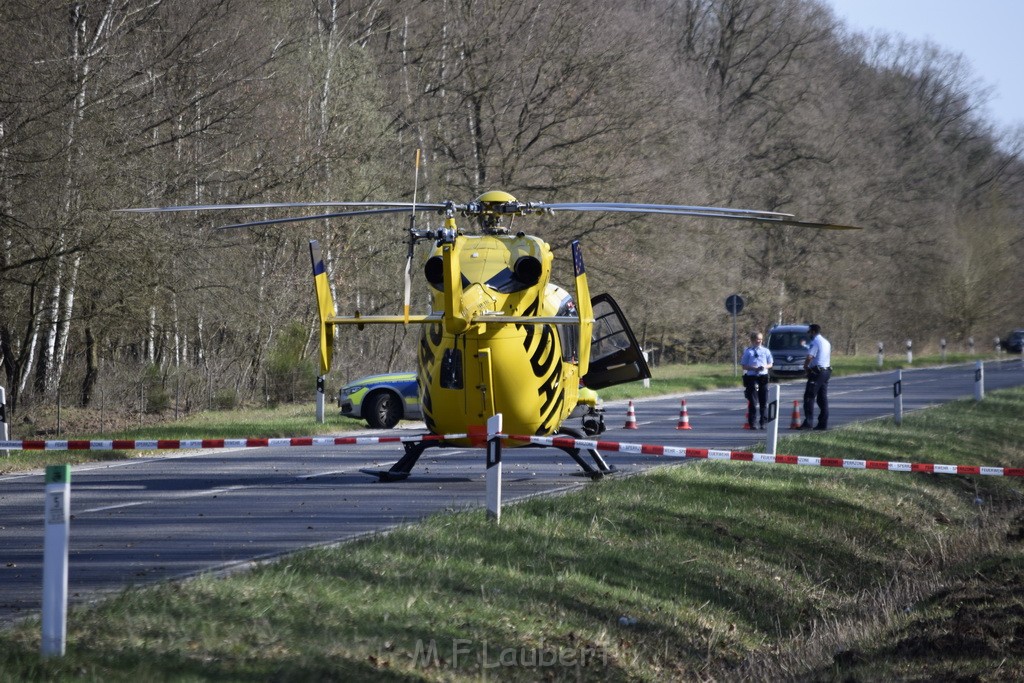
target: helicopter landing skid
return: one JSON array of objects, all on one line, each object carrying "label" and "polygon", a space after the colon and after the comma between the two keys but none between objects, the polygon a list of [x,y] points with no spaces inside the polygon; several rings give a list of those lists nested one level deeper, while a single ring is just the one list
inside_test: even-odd
[{"label": "helicopter landing skid", "polygon": [[[609,466],[599,452],[594,449],[585,449],[555,446],[568,454],[582,468],[581,476],[586,476],[594,480],[602,479],[605,475],[616,473],[617,469],[613,466]],[[563,428],[558,432],[577,439],[584,438],[583,432],[570,428]],[[581,456],[584,450],[589,454],[595,465],[591,465]]]},{"label": "helicopter landing skid", "polygon": [[379,481],[384,483],[402,481],[408,478],[411,472],[395,472],[388,470],[375,470],[364,468],[358,470],[362,473],[377,477]]},{"label": "helicopter landing skid", "polygon": [[380,482],[393,482],[405,480],[410,476],[411,471],[424,451],[428,448],[437,444],[425,442],[408,442],[404,444],[405,454],[387,470],[359,469],[362,473],[376,476]]},{"label": "helicopter landing skid", "polygon": [[[387,470],[360,468],[360,472],[377,477],[380,482],[395,482],[407,479],[421,455],[427,448],[440,446],[442,444],[431,442],[409,442],[404,444],[405,454]],[[615,467],[608,464],[597,450],[554,446],[570,456],[579,466],[583,470],[579,474],[595,480],[602,478],[617,471]],[[559,433],[577,439],[584,438],[583,432],[569,428],[563,428]],[[589,455],[594,464],[589,463],[583,456],[584,451]]]}]

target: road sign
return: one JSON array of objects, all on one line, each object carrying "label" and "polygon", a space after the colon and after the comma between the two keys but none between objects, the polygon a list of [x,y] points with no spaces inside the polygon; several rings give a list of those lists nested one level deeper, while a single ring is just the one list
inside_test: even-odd
[{"label": "road sign", "polygon": [[727,312],[736,315],[741,312],[745,304],[744,298],[737,294],[733,294],[726,298],[725,304]]}]

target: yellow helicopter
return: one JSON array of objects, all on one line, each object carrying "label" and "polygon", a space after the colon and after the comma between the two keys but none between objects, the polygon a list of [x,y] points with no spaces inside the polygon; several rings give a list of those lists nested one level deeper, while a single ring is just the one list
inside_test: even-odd
[{"label": "yellow helicopter", "polygon": [[[789,214],[753,210],[658,204],[521,202],[505,191],[489,191],[467,204],[408,202],[333,202],[169,207],[125,210],[138,212],[246,208],[338,207],[340,211],[318,215],[264,220],[225,226],[230,228],[381,213],[410,213],[403,313],[381,316],[337,316],[320,247],[315,240],[309,243],[320,322],[320,376],[330,372],[335,325],[416,324],[423,326],[417,353],[420,400],[426,425],[432,434],[478,434],[489,417],[501,413],[505,433],[545,435],[560,433],[581,437],[583,433],[565,423],[572,417],[582,416],[588,434],[603,432],[603,423],[594,405],[593,390],[649,377],[650,371],[630,327],[613,299],[607,293],[591,298],[580,242],[572,242],[574,296],[551,280],[553,256],[550,246],[540,238],[512,229],[515,218],[569,211],[593,211],[681,215],[842,230],[851,226],[799,221]],[[411,267],[415,243],[425,239],[435,245],[422,270],[432,294],[432,313],[410,314]],[[444,442],[407,442],[405,455],[388,470],[363,470],[385,481],[405,479],[427,446],[482,445],[482,436]],[[575,449],[565,449],[587,475],[596,478],[613,471],[596,450],[588,450],[592,465]],[[416,229],[415,217],[418,211],[434,211],[444,216],[442,228]],[[475,220],[480,234],[467,234],[455,223],[458,215]]]}]

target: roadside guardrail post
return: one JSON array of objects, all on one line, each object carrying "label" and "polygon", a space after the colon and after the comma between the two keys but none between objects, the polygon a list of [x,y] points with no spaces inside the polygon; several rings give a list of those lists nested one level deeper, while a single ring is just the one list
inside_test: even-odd
[{"label": "roadside guardrail post", "polygon": [[975,401],[981,401],[984,397],[984,362],[980,360],[976,362],[975,377]]},{"label": "roadside guardrail post", "polygon": [[502,415],[499,413],[489,418],[487,422],[486,480],[487,517],[496,523],[500,522],[501,504],[501,444],[500,435],[502,428]]},{"label": "roadside guardrail post", "polygon": [[778,428],[778,409],[780,402],[781,386],[778,384],[770,384],[769,389],[770,393],[769,398],[769,402],[767,407],[768,411],[769,438],[767,440],[767,452],[772,455],[777,454]]},{"label": "roadside guardrail post", "polygon": [[898,369],[896,372],[896,380],[893,385],[894,407],[894,424],[898,426],[902,423],[903,406],[902,393],[902,370]]},{"label": "roadside guardrail post", "polygon": [[63,656],[65,651],[68,584],[68,558],[70,507],[70,465],[47,466],[45,478],[45,525],[43,571],[42,626],[41,653],[43,657]]}]

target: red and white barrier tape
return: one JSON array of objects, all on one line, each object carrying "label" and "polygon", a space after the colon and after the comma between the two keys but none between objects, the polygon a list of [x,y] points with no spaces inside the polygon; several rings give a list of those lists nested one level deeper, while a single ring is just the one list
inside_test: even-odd
[{"label": "red and white barrier tape", "polygon": [[509,440],[548,446],[588,449],[669,457],[753,462],[853,469],[868,469],[903,472],[1024,477],[1024,468],[1014,468],[879,461],[788,455],[775,455],[749,452],[707,449],[575,439],[567,437],[549,437],[508,435]]},{"label": "red and white barrier tape", "polygon": [[[851,469],[867,469],[900,472],[1024,477],[1024,468],[916,463],[784,455],[621,442],[576,439],[568,437],[549,437],[514,435],[502,435],[506,440],[550,447],[592,449],[600,451],[650,455],[666,457],[737,461]],[[368,437],[311,437],[177,440],[168,439],[148,440],[43,440],[0,441],[0,449],[25,450],[99,451],[120,450],[154,450],[329,446],[450,441],[476,437],[471,434],[429,435]]]},{"label": "red and white barrier tape", "polygon": [[183,440],[164,439],[152,440],[45,440],[0,441],[0,449],[27,450],[63,450],[67,451],[84,450],[102,451],[115,450],[158,450],[281,447],[355,445],[368,445],[394,443],[408,443],[426,441],[442,441],[466,438],[466,434],[426,435],[370,437],[305,437],[283,438],[207,439]]}]

